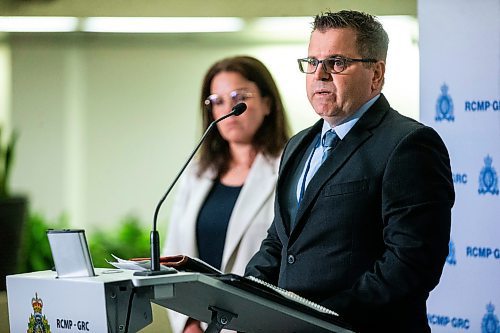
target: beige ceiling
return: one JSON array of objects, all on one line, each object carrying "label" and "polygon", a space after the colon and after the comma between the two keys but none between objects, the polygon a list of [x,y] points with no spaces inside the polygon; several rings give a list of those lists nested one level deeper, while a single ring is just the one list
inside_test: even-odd
[{"label": "beige ceiling", "polygon": [[281,16],[312,16],[323,11],[334,11],[344,9],[352,9],[364,11],[376,15],[417,15],[417,0],[85,0],[0,0],[0,16],[74,16],[78,17],[97,16],[225,16],[252,17]]}]

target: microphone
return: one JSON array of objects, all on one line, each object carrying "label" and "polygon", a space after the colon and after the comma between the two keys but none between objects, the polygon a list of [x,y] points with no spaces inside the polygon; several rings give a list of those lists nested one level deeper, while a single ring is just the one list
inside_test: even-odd
[{"label": "microphone", "polygon": [[232,116],[239,116],[247,109],[247,105],[242,102],[236,105],[232,108],[231,112],[211,122],[207,128],[196,146],[167,190],[158,203],[155,210],[153,224],[153,228],[150,234],[151,267],[151,269],[146,271],[137,271],[133,275],[148,276],[166,274],[172,273],[172,271],[166,270],[160,270],[160,238],[157,229],[157,220],[160,208],[170,192],[201,145],[214,126],[221,121]]}]

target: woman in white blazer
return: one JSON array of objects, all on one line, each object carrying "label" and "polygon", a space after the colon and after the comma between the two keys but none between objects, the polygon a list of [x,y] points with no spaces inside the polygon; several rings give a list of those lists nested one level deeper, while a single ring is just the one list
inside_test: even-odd
[{"label": "woman in white blazer", "polygon": [[[245,102],[247,109],[242,115],[230,117],[218,123],[216,128],[207,137],[198,157],[187,169],[181,180],[173,207],[164,255],[182,254],[197,257],[226,273],[230,272],[242,275],[247,263],[260,246],[273,219],[273,203],[280,155],[288,137],[288,127],[281,98],[275,83],[267,68],[256,58],[245,56],[239,56],[224,59],[216,63],[207,71],[202,85],[201,106],[204,131],[213,120],[230,112],[237,103]],[[169,310],[169,319],[174,333],[196,333],[203,332],[202,326],[198,321]]]}]

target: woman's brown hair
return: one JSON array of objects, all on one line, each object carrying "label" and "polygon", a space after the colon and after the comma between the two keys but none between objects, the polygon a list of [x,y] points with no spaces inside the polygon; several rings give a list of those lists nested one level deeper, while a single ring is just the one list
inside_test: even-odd
[{"label": "woman's brown hair", "polygon": [[[212,113],[206,109],[205,100],[211,93],[210,89],[213,78],[218,74],[222,72],[233,72],[238,73],[248,80],[256,84],[260,94],[264,98],[268,98],[270,103],[270,113],[265,117],[263,122],[254,137],[252,143],[256,150],[267,156],[276,157],[280,154],[289,137],[289,129],[283,105],[278,89],[274,80],[269,71],[263,63],[255,58],[248,56],[237,56],[223,59],[215,63],[206,73],[203,82],[200,103],[200,107],[202,111],[203,129],[205,131],[214,119]],[[217,176],[223,175],[228,170],[231,159],[228,142],[223,139],[216,127],[207,135],[205,143],[201,147],[199,158],[199,175],[208,169],[216,171]]]}]

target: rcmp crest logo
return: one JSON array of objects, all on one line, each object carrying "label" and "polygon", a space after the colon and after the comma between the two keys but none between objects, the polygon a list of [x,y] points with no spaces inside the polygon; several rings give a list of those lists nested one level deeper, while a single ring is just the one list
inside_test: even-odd
[{"label": "rcmp crest logo", "polygon": [[446,262],[450,265],[455,265],[457,264],[456,260],[455,251],[455,246],[453,241],[451,240],[450,239],[449,246],[449,253],[446,259]]},{"label": "rcmp crest logo", "polygon": [[479,185],[478,194],[485,194],[489,193],[493,195],[499,195],[498,181],[498,177],[496,172],[494,168],[492,167],[492,163],[493,159],[489,155],[484,158],[485,164],[482,169],[480,173],[479,180]]},{"label": "rcmp crest logo", "polygon": [[38,297],[37,293],[35,293],[35,297],[32,300],[33,314],[30,315],[28,326],[27,333],[50,333],[50,326],[46,317],[42,313],[43,303],[42,299]]},{"label": "rcmp crest logo", "polygon": [[441,88],[441,94],[438,98],[436,104],[436,112],[435,121],[439,122],[444,120],[449,121],[454,121],[453,106],[453,102],[451,97],[448,93],[448,87],[444,82]]},{"label": "rcmp crest logo", "polygon": [[483,317],[481,325],[481,333],[500,333],[500,329],[499,320],[497,316],[494,313],[495,308],[493,304],[491,302],[486,306],[487,312]]}]

